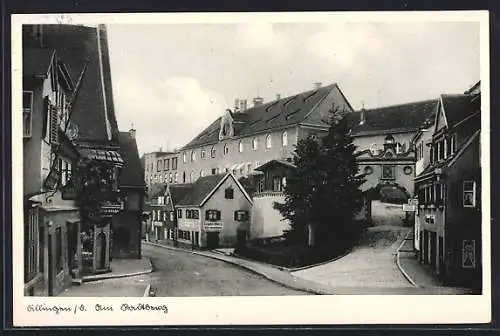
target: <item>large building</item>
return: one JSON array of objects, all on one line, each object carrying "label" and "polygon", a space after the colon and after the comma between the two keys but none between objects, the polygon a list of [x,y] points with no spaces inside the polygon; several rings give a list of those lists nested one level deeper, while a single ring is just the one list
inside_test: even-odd
[{"label": "large building", "polygon": [[[23,30],[23,153],[24,164],[23,171],[25,204],[25,295],[57,295],[74,280],[80,279],[85,270],[92,273],[109,270],[110,251],[109,236],[111,217],[121,206],[118,191],[118,173],[124,162],[119,154],[118,131],[113,102],[106,30],[104,26],[92,27],[77,25],[24,25]],[[88,191],[92,186],[99,190],[99,198],[93,203],[81,204],[83,184]]]},{"label": "large building", "polygon": [[424,264],[430,265],[445,283],[471,287],[480,288],[482,280],[481,249],[481,172],[480,149],[481,109],[480,82],[462,94],[452,95],[440,95],[439,107],[432,130],[432,137],[429,145],[424,151],[424,155],[429,157],[429,163],[416,179],[416,188],[419,202],[419,206],[415,224],[420,261]]},{"label": "large building", "polygon": [[190,183],[196,181],[199,177],[230,172],[238,178],[251,174],[255,168],[270,160],[277,159],[283,159],[291,157],[296,143],[310,135],[315,135],[328,128],[324,120],[329,120],[329,110],[334,107],[347,114],[353,110],[337,84],[322,87],[316,87],[311,90],[287,97],[264,103],[261,98],[254,98],[254,106],[246,109],[227,110],[218,118],[180,150],[179,169],[179,183]]},{"label": "large building", "polygon": [[179,175],[178,168],[179,153],[177,150],[171,151],[163,151],[160,147],[160,150],[155,152],[146,153],[143,155],[144,173],[145,182],[148,189],[152,189],[153,184],[168,184],[179,183]]}]

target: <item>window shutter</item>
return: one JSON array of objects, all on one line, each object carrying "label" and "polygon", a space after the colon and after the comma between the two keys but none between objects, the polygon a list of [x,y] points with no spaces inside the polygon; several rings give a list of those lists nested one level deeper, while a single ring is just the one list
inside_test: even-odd
[{"label": "window shutter", "polygon": [[221,219],[221,211],[216,211],[216,215],[218,221],[219,220]]},{"label": "window shutter", "polygon": [[205,215],[205,219],[208,220],[209,218],[209,210],[206,210]]},{"label": "window shutter", "polygon": [[43,122],[42,137],[45,139],[47,136],[47,132],[49,120],[48,121],[50,114],[50,106],[48,97],[45,97],[44,99]]},{"label": "window shutter", "polygon": [[56,107],[50,106],[50,125],[49,142],[52,144],[58,144],[58,120],[58,115]]}]

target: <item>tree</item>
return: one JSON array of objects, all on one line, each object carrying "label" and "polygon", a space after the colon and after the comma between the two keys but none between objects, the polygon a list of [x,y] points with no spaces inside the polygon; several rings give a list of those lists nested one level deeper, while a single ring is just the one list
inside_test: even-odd
[{"label": "tree", "polygon": [[288,241],[315,244],[324,244],[343,240],[348,233],[345,229],[350,223],[355,213],[361,209],[362,203],[362,195],[359,187],[364,181],[356,176],[358,172],[358,167],[354,155],[355,147],[349,134],[346,120],[333,106],[330,111],[329,128],[328,133],[318,141],[310,137],[299,141],[296,146],[293,161],[297,168],[291,175],[284,190],[285,196],[285,203],[279,203],[275,202],[274,206],[284,218],[289,220],[291,224],[291,230],[285,234]]}]

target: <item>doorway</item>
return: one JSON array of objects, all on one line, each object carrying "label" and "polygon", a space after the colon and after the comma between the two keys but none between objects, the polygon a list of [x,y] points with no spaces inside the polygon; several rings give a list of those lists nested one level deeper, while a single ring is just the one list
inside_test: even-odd
[{"label": "doorway", "polygon": [[237,244],[240,245],[244,245],[246,243],[247,237],[247,231],[245,230],[238,230],[237,235]]},{"label": "doorway", "polygon": [[96,240],[97,246],[97,260],[96,265],[98,269],[105,269],[106,267],[106,247],[107,249],[106,235],[105,233],[101,231],[97,236],[97,242]]},{"label": "doorway", "polygon": [[207,248],[212,249],[219,247],[219,232],[207,232]]}]

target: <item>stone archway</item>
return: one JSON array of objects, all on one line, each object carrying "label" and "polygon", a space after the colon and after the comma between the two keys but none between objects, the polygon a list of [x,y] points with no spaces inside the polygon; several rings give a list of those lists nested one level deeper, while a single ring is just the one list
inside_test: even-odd
[{"label": "stone archway", "polygon": [[367,190],[364,192],[366,212],[369,213],[369,219],[373,225],[394,225],[399,226],[404,224],[407,220],[407,214],[403,211],[402,206],[403,203],[407,203],[408,199],[411,197],[408,191],[402,186],[395,183],[381,183],[376,186]]}]

